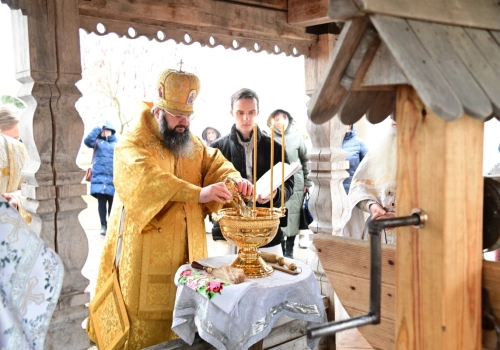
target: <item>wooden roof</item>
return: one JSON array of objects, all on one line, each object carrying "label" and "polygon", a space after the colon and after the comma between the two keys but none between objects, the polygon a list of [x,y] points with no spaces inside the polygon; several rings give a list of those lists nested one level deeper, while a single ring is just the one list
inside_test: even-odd
[{"label": "wooden roof", "polygon": [[500,117],[500,31],[434,22],[373,13],[351,19],[346,22],[316,90],[311,99],[308,111],[310,119],[318,124],[328,121],[337,113],[344,124],[353,124],[365,115],[370,122],[377,123],[385,119],[395,110],[396,86],[402,84],[412,85],[428,108],[445,120],[455,120],[466,114],[478,119],[486,120],[495,115]]}]

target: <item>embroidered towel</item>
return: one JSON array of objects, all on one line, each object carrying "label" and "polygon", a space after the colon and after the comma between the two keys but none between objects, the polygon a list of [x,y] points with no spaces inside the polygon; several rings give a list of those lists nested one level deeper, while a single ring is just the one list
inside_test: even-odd
[{"label": "embroidered towel", "polygon": [[228,314],[232,311],[239,301],[249,289],[257,285],[257,281],[247,281],[237,284],[231,284],[215,277],[209,274],[205,271],[192,268],[188,263],[180,267],[177,271],[174,278],[174,283],[178,286],[183,285],[193,290],[207,298],[222,310]]}]

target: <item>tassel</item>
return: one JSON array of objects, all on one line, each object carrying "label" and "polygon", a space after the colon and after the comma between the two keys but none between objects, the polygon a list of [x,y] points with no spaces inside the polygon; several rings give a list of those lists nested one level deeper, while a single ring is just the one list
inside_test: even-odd
[{"label": "tassel", "polygon": [[236,268],[229,266],[223,266],[219,268],[216,268],[203,265],[196,261],[191,262],[191,267],[196,269],[203,270],[211,274],[215,277],[230,283],[233,284],[238,284],[244,282],[246,276],[242,268]]}]

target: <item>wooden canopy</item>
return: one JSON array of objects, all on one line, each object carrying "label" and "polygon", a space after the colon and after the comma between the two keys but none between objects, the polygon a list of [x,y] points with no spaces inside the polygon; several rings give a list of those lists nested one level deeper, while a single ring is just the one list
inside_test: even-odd
[{"label": "wooden canopy", "polygon": [[227,49],[238,49],[245,48],[249,51],[258,52],[265,51],[271,54],[284,54],[294,56],[309,55],[310,48],[317,42],[317,35],[306,33],[305,28],[288,24],[288,4],[286,0],[259,1],[207,1],[203,0],[183,1],[160,1],[148,2],[120,0],[87,0],[79,2],[80,26],[87,31],[102,35],[113,33],[130,38],[144,36],[151,40],[164,41],[171,39],[187,45],[197,42],[204,46],[215,47],[221,45]]},{"label": "wooden canopy", "polygon": [[[367,111],[369,120],[380,121],[394,110],[394,86],[398,85],[398,112],[405,116],[398,124],[398,144],[408,153],[398,161],[398,197],[406,199],[396,204],[403,214],[423,205],[430,218],[429,225],[419,233],[408,231],[397,251],[397,348],[428,348],[471,349],[479,346],[480,299],[482,184],[479,156],[466,158],[467,154],[481,154],[483,122],[464,117],[452,123],[442,121],[460,117],[460,111],[473,112],[482,119],[498,109],[498,97],[467,64],[479,62],[470,46],[461,52],[448,40],[454,52],[469,72],[468,79],[476,81],[475,93],[483,96],[479,101],[464,99],[454,82],[427,50],[434,46],[423,43],[415,23],[433,22],[457,28],[468,35],[490,36],[498,44],[500,6],[489,0],[209,0],[0,0],[13,10],[13,28],[16,78],[23,84],[18,95],[26,103],[21,128],[22,137],[30,156],[30,164],[24,172],[26,182],[22,190],[33,218],[31,227],[59,254],[65,265],[65,281],[46,342],[46,348],[88,349],[90,341],[80,325],[88,313],[85,304],[89,302],[88,281],[80,272],[87,258],[87,239],[78,219],[79,212],[87,207],[81,196],[87,194],[87,186],[82,183],[83,171],[75,162],[83,133],[83,123],[74,105],[82,95],[75,85],[81,78],[81,64],[78,32],[82,29],[102,35],[113,32],[131,38],[143,36],[160,41],[171,39],[187,44],[198,42],[202,45],[305,56],[306,94],[316,91],[310,103],[311,120],[316,123],[330,121],[321,126],[308,122],[307,127],[313,146],[309,156],[310,178],[315,184],[310,198],[315,220],[311,226],[314,232],[331,234],[340,232],[338,225],[347,198],[342,183],[348,164],[341,146],[345,130],[334,116],[338,110],[343,121],[353,120]],[[422,77],[414,73],[424,51],[431,59],[434,70]],[[483,60],[489,65],[498,64],[498,49],[490,46]],[[418,86],[438,77],[446,87],[442,95],[440,86]],[[404,34],[417,36],[422,52],[410,45]],[[345,22],[339,42],[331,24]],[[498,74],[498,65],[481,76],[491,84],[493,74]],[[412,89],[404,84],[412,84],[429,110],[423,115],[426,108]],[[408,28],[411,33],[401,33],[398,28]],[[376,103],[360,103],[363,97]],[[318,85],[317,79],[324,70],[323,78]]]},{"label": "wooden canopy", "polygon": [[[315,123],[324,123],[338,113],[343,124],[353,124],[365,115],[370,122],[378,123],[395,111],[396,85],[407,84],[412,85],[426,106],[443,119],[450,121],[455,120],[466,114],[474,118],[483,120],[500,115],[500,90],[498,86],[500,79],[500,33],[497,22],[491,24],[492,29],[480,28],[462,19],[454,19],[455,23],[438,23],[439,19],[434,13],[434,22],[406,17],[408,13],[395,13],[400,16],[383,14],[388,10],[376,1],[364,1],[374,6],[368,8],[382,13],[361,13],[360,17],[347,20],[317,88],[309,104],[309,117]],[[330,15],[342,18],[346,15],[333,11],[340,5],[350,2],[330,0]],[[500,7],[496,6],[490,9],[500,17]],[[469,25],[458,25],[463,22]]]}]

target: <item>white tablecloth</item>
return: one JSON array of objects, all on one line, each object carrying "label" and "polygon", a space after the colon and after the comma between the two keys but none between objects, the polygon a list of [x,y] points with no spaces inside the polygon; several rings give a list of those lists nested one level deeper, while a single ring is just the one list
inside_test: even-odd
[{"label": "white tablecloth", "polygon": [[[244,296],[230,314],[223,311],[207,298],[193,290],[182,285],[178,287],[173,315],[172,330],[186,342],[192,344],[197,329],[200,337],[220,350],[245,350],[267,336],[270,332],[275,322],[284,315],[297,319],[307,321],[308,325],[327,322],[323,303],[316,280],[312,271],[307,265],[298,261],[294,261],[302,271],[299,275],[291,275],[276,270],[272,275],[264,278],[252,279],[258,284],[246,292]],[[236,255],[209,258],[199,261],[211,266],[217,266],[228,265],[236,259]],[[312,349],[319,340],[308,340],[308,347]]]}]

